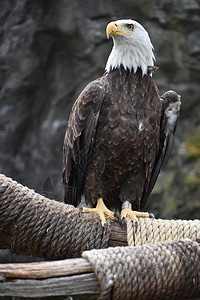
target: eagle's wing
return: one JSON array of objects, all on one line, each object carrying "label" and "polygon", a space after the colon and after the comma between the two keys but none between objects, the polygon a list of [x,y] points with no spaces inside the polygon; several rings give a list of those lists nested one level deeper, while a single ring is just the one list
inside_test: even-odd
[{"label": "eagle's wing", "polygon": [[69,204],[78,205],[81,200],[81,194],[83,193],[85,173],[90,155],[93,146],[95,133],[101,107],[105,93],[105,85],[99,80],[95,80],[86,86],[74,104],[70,115],[65,135],[63,151],[64,151],[64,167],[63,172],[64,194],[64,201]]},{"label": "eagle's wing", "polygon": [[160,172],[165,166],[170,156],[172,150],[173,144],[173,140],[176,129],[177,121],[179,113],[181,103],[180,96],[174,91],[170,91],[165,92],[161,97],[162,107],[162,114],[160,128],[160,145],[153,169],[152,174],[150,181],[148,185],[148,189],[143,193],[141,204],[141,209],[143,208],[154,186],[158,176]]}]

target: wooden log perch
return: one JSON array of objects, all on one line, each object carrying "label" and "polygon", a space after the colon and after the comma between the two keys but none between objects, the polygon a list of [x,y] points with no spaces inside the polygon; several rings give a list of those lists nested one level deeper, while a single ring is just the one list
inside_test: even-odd
[{"label": "wooden log perch", "polygon": [[[95,299],[100,294],[100,299],[110,299],[112,293],[113,299],[171,299],[189,297],[200,295],[199,271],[200,267],[200,250],[197,241],[200,237],[200,221],[140,219],[138,223],[138,229],[133,238],[136,247],[122,247],[127,245],[127,229],[125,225],[123,230],[118,222],[112,222],[107,218],[108,228],[106,235],[97,215],[88,213],[79,217],[77,209],[71,206],[48,199],[0,174],[0,248],[9,248],[13,253],[41,257],[47,260],[59,260],[61,261],[21,264],[8,264],[0,265],[0,296],[23,297],[47,297],[57,295],[75,295],[81,299]],[[83,258],[77,258],[83,253]]]},{"label": "wooden log perch", "polygon": [[80,258],[75,259],[70,259],[51,262],[29,263],[7,264],[0,264],[0,296],[8,297],[34,297],[67,296],[75,296],[81,299],[96,299],[101,291],[100,286],[90,263],[86,259]]}]

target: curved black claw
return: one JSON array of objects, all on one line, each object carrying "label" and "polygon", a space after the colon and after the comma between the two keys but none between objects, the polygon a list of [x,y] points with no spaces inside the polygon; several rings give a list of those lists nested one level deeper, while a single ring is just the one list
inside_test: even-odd
[{"label": "curved black claw", "polygon": [[104,225],[105,235],[107,232],[107,223],[104,223]]},{"label": "curved black claw", "polygon": [[149,213],[149,218],[153,218],[154,220],[155,217],[153,213]]},{"label": "curved black claw", "polygon": [[125,218],[124,216],[121,220],[121,226],[122,228],[125,222]]},{"label": "curved black claw", "polygon": [[120,215],[115,212],[114,214],[113,214],[116,219],[121,223],[121,217],[119,216]]},{"label": "curved black claw", "polygon": [[81,215],[82,210],[83,212],[83,207],[80,207],[78,211],[79,218]]},{"label": "curved black claw", "polygon": [[138,222],[136,220],[135,222],[135,233],[137,233],[138,226]]}]

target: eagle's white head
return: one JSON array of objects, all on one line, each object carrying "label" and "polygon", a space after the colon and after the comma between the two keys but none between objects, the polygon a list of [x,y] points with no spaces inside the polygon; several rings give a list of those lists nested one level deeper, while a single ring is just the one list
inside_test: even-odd
[{"label": "eagle's white head", "polygon": [[114,44],[106,65],[106,71],[108,72],[113,69],[117,68],[121,65],[126,69],[132,70],[136,72],[138,68],[141,68],[143,76],[147,73],[147,66],[154,66],[154,62],[155,58],[153,51],[154,49],[150,39],[148,33],[141,24],[133,20],[129,19],[125,20],[112,21],[107,25],[106,32],[108,38],[112,36]]}]

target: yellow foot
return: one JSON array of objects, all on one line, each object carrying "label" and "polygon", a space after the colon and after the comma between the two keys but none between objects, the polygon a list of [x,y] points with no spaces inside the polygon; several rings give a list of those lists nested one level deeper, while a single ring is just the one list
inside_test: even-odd
[{"label": "yellow foot", "polygon": [[105,229],[105,233],[107,230],[107,225],[105,217],[105,215],[108,215],[112,220],[116,220],[116,219],[120,220],[120,217],[115,213],[109,210],[105,205],[102,198],[99,198],[97,201],[97,206],[94,208],[81,207],[79,210],[79,217],[81,213],[86,213],[88,212],[93,213],[97,213],[99,215],[102,225]]},{"label": "yellow foot", "polygon": [[122,227],[124,224],[126,220],[127,222],[127,217],[129,217],[134,224],[135,228],[135,232],[137,232],[138,222],[138,217],[150,218],[148,217],[154,218],[154,215],[151,213],[145,212],[133,211],[131,208],[131,203],[130,203],[127,201],[126,201],[122,204],[121,219]]}]

